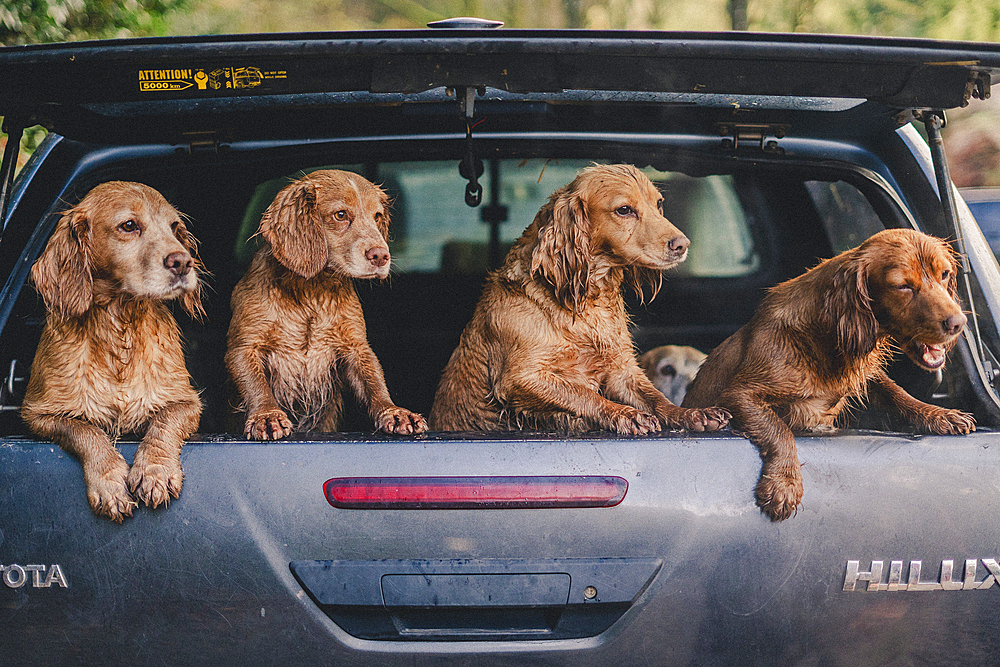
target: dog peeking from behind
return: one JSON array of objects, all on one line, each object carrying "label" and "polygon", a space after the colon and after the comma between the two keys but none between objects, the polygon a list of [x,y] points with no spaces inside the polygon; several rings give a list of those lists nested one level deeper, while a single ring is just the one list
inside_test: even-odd
[{"label": "dog peeking from behind", "polygon": [[858,247],[824,261],[805,274],[773,287],[749,323],[711,352],[688,391],[683,405],[693,407],[718,404],[731,411],[735,423],[759,449],[764,463],[756,492],[757,505],[773,520],[785,520],[796,511],[803,494],[802,475],[792,430],[834,427],[853,401],[866,401],[897,414],[919,432],[938,434],[965,434],[975,430],[974,417],[958,410],[941,408],[915,399],[887,376],[885,366],[896,347],[927,372],[941,369],[967,321],[956,298],[957,263],[954,252],[946,242],[913,230],[893,229],[876,233]]},{"label": "dog peeking from behind", "polygon": [[390,255],[387,244],[389,218],[387,197],[382,189],[355,173],[321,169],[294,182],[280,191],[261,219],[260,232],[265,241],[232,293],[232,312],[226,361],[246,409],[245,435],[250,439],[277,440],[297,430],[337,431],[342,413],[344,385],[348,385],[367,409],[377,428],[390,434],[414,434],[427,430],[423,416],[392,404],[381,365],[368,344],[363,312],[354,287],[354,279],[385,279],[390,271]]},{"label": "dog peeking from behind", "polygon": [[[153,188],[137,183],[115,181],[98,185],[61,217],[40,258],[33,267],[30,275],[47,308],[46,321],[33,363],[21,415],[33,432],[56,442],[82,462],[88,501],[94,513],[120,523],[132,513],[137,499],[155,508],[179,496],[184,478],[179,456],[185,440],[196,430],[203,407],[186,370],[179,328],[164,302],[176,299],[187,314],[199,320],[204,314],[200,299],[199,262],[195,238],[187,229],[183,217]],[[131,469],[113,443],[122,432],[142,435]]]},{"label": "dog peeking from behind", "polygon": [[691,346],[664,345],[650,350],[639,357],[638,363],[655,387],[675,405],[681,405],[689,385],[693,380],[707,355]]},{"label": "dog peeking from behind", "polygon": [[463,431],[517,430],[522,428],[579,431],[602,429],[625,434],[648,434],[669,426],[701,431],[718,429],[727,423],[729,413],[719,408],[685,409],[671,404],[638,368],[622,293],[623,282],[631,285],[641,297],[644,282],[659,286],[660,272],[686,259],[689,240],[662,215],[662,195],[643,173],[629,165],[614,165],[585,168],[568,186],[556,190],[508,254],[502,267],[489,275],[475,311],[442,375],[432,408],[430,425],[434,430]]}]

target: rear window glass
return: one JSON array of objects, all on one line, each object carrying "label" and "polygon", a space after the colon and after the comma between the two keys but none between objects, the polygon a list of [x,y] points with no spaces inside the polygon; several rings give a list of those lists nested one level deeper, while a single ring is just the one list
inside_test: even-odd
[{"label": "rear window glass", "polygon": [[843,181],[806,181],[805,186],[811,197],[829,238],[834,254],[859,246],[864,240],[885,228],[884,224],[864,194],[853,185]]},{"label": "rear window glass", "polygon": [[[488,160],[479,181],[483,188],[482,205],[472,208],[464,202],[466,183],[454,161],[382,163],[374,166],[346,165],[315,167],[350,169],[382,185],[393,200],[390,249],[395,273],[425,273],[470,274],[485,273],[490,267],[491,212],[502,206],[497,237],[501,259],[555,190],[569,183],[591,160]],[[761,267],[748,220],[731,176],[694,177],[647,168],[643,170],[664,195],[664,213],[692,242],[688,259],[675,269],[679,275],[695,277],[738,277],[753,273]],[[257,246],[254,236],[260,217],[277,192],[292,180],[316,169],[308,169],[259,185],[245,213],[236,255],[242,263],[248,262]],[[496,194],[491,184],[499,183]]]}]

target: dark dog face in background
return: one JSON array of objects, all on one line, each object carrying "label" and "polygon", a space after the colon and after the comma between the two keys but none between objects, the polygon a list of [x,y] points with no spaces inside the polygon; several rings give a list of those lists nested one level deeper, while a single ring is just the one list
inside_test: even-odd
[{"label": "dark dog face in background", "polygon": [[387,243],[389,221],[388,198],[382,189],[357,174],[338,170],[320,170],[307,175],[282,190],[263,216],[260,227],[262,235],[271,246],[274,257],[288,269],[305,278],[310,278],[328,268],[339,275],[356,278],[387,278],[390,266],[390,256]]}]

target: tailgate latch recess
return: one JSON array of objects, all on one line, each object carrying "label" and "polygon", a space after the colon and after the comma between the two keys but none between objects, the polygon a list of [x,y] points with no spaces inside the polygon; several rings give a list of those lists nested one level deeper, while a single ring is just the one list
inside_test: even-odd
[{"label": "tailgate latch recess", "polygon": [[764,152],[774,154],[784,154],[784,150],[777,142],[785,137],[790,125],[785,124],[758,124],[728,123],[717,123],[718,134],[722,137],[721,148],[725,150],[734,152],[742,146],[755,146]]}]

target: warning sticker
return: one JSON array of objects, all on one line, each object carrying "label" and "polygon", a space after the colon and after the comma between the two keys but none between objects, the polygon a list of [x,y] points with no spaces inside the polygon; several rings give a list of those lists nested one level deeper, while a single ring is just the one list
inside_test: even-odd
[{"label": "warning sticker", "polygon": [[140,92],[174,92],[188,89],[208,91],[247,91],[261,86],[267,81],[287,79],[287,70],[266,70],[253,66],[235,67],[168,69],[138,69],[138,83]]}]

